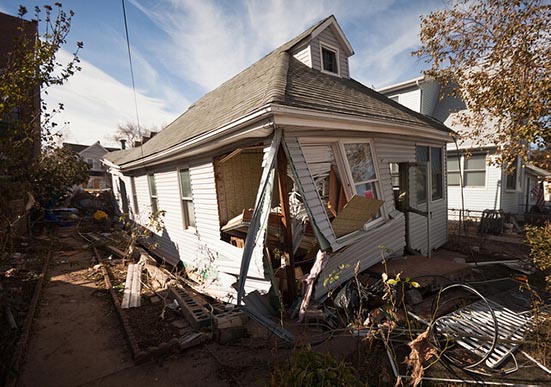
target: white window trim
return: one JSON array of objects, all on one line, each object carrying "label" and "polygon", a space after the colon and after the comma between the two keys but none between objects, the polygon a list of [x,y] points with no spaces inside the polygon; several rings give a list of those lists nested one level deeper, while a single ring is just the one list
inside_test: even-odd
[{"label": "white window trim", "polygon": [[[176,169],[179,191],[179,198],[181,210],[182,222],[182,229],[186,232],[196,233],[197,221],[195,210],[195,204],[193,198],[193,190],[191,187],[191,173],[189,167],[184,167]],[[187,170],[190,175],[190,179],[191,197],[190,197],[193,207],[194,214],[193,214],[195,221],[195,226],[191,226],[186,218],[187,209],[184,206],[184,202],[185,200],[183,196],[182,187],[181,180],[180,182],[181,176],[180,172],[183,170]]]},{"label": "white window trim", "polygon": [[[323,42],[320,42],[319,45],[320,62],[320,66],[321,72],[327,74],[335,76],[341,76],[340,60],[340,52],[338,48]],[[335,53],[337,69],[337,72],[335,73],[324,69],[323,60],[323,50],[324,48]]]},{"label": "white window trim", "polygon": [[[153,180],[155,187],[155,191],[157,191],[157,186],[155,175],[156,174],[148,174],[147,177],[149,192],[151,211],[152,214],[159,211],[159,200],[158,191],[154,196],[152,193],[152,187],[151,180]],[[154,207],[153,203],[155,199],[155,207],[157,207],[154,212]]]},{"label": "white window trim", "polygon": [[[484,154],[485,156],[485,166],[484,170],[485,174],[484,184],[483,186],[477,185],[468,185],[464,184],[464,188],[467,188],[471,190],[486,190],[488,186],[489,171],[488,170],[489,155],[488,152],[474,152],[473,155],[477,155]],[[465,180],[465,156],[461,154],[461,169],[464,182]],[[471,172],[482,171],[481,169],[470,169],[466,172]]]},{"label": "white window trim", "polygon": [[[461,176],[461,182],[460,184],[454,185],[447,184],[447,187],[456,187],[461,188],[461,184],[462,183],[464,189],[468,189],[474,191],[480,191],[487,190],[488,186],[489,173],[488,164],[490,160],[490,156],[488,152],[476,152],[472,154],[485,154],[485,176],[484,185],[465,185],[465,155],[460,153],[459,168],[459,172]],[[449,157],[457,157],[457,155],[450,155],[449,152],[447,153],[446,164]],[[473,169],[471,170],[467,170],[472,172],[479,171],[483,171],[480,169],[477,170]],[[448,169],[446,167],[446,173],[448,173]]]},{"label": "white window trim", "polygon": [[134,215],[137,216],[140,214],[138,197],[137,188],[136,190],[135,176],[130,176],[130,184],[132,192],[132,198]]},{"label": "white window trim", "polygon": [[[431,191],[431,203],[437,203],[441,201],[446,200],[447,196],[447,185],[448,184],[444,185],[444,159],[446,162],[446,167],[447,165],[447,151],[444,146],[427,143],[415,143],[415,161],[417,164],[417,147],[428,147],[429,159],[428,163],[431,163],[431,148],[441,148],[441,155],[442,177],[442,197],[435,199],[432,198],[432,187],[430,187]],[[418,205],[422,204],[426,204],[427,199],[422,201],[417,201],[416,192],[415,195],[415,200],[416,200],[415,204]],[[446,169],[445,173],[446,175],[446,184],[447,182],[447,167]],[[428,199],[428,191],[427,193],[427,197]]]}]

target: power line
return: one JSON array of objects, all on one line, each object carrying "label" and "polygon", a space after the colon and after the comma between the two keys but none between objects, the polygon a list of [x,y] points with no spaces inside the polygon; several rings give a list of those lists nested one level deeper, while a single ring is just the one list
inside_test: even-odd
[{"label": "power line", "polygon": [[129,40],[129,37],[127,20],[125,4],[125,0],[121,0],[122,4],[123,13],[125,30],[127,47],[128,52],[128,56],[130,67],[131,79],[134,98],[135,110],[138,130],[138,134],[141,139],[141,129],[139,115],[137,99],[133,66],[131,51]]}]

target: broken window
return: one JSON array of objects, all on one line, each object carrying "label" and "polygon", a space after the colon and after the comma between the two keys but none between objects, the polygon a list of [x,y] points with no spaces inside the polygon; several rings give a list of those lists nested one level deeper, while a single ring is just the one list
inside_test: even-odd
[{"label": "broken window", "polygon": [[152,214],[157,214],[158,212],[158,199],[156,186],[155,175],[151,174],[152,175],[148,175],[148,181],[150,197],[151,209]]},{"label": "broken window", "polygon": [[180,192],[182,209],[182,216],[184,230],[190,227],[195,227],[195,219],[193,202],[192,197],[191,185],[189,169],[180,169],[179,172]]},{"label": "broken window", "polygon": [[[343,144],[345,151],[345,153],[355,190],[354,194],[370,199],[380,199],[380,195],[378,192],[378,180],[376,168],[372,153],[371,145],[368,141],[361,143],[347,143]],[[370,221],[382,217],[380,209]]]}]

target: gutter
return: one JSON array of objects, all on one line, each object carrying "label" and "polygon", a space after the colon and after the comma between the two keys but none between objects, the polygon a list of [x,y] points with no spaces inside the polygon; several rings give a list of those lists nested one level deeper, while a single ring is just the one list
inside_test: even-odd
[{"label": "gutter", "polygon": [[[438,138],[446,142],[451,142],[450,134],[454,131],[446,132],[440,129],[420,126],[414,123],[391,122],[346,114],[330,112],[322,112],[309,109],[291,107],[284,105],[272,104],[272,112],[276,119],[276,124],[281,125],[293,125],[293,118],[296,122],[296,126],[301,125],[307,126],[304,121],[320,120],[311,125],[311,126],[317,129],[339,130],[346,129],[360,131],[366,131],[389,134],[389,130],[394,130],[396,134],[411,135],[421,135],[432,139]],[[291,120],[284,118],[291,117]]]},{"label": "gutter", "polygon": [[[146,164],[150,164],[157,161],[167,161],[166,158],[173,157],[185,151],[212,141],[225,135],[233,133],[248,125],[251,125],[251,121],[257,121],[270,115],[271,111],[270,105],[267,105],[262,108],[229,124],[223,126],[206,133],[201,134],[197,136],[175,145],[169,148],[148,156],[122,164],[117,167],[123,170],[127,170],[141,168]],[[274,122],[269,122],[259,127],[261,128],[272,127]],[[245,134],[255,130],[260,129],[256,127],[239,134]]]}]

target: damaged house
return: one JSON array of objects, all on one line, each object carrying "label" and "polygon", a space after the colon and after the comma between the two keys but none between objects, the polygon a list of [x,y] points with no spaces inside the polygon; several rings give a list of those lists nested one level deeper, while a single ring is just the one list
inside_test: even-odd
[{"label": "damaged house", "polygon": [[267,292],[273,284],[294,296],[295,276],[308,272],[319,250],[327,252],[328,259],[321,273],[322,279],[334,274],[331,281],[317,281],[315,295],[320,297],[353,276],[355,263],[360,261],[361,271],[381,261],[382,254],[402,256],[406,250],[427,255],[447,241],[446,152],[449,130],[442,124],[400,105],[350,78],[348,58],[355,53],[335,18],[330,16],[272,52],[197,101],[183,114],[141,147],[106,154],[104,161],[113,177],[113,186],[120,210],[145,227],[151,212],[164,211],[162,231],[155,234],[158,246],[154,253],[173,265],[182,262],[191,278],[202,284],[202,292],[229,301],[237,301],[238,290]]}]

